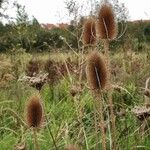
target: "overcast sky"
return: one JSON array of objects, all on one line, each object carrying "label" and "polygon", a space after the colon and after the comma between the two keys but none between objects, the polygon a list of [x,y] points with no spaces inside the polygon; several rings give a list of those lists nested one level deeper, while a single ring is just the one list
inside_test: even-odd
[{"label": "overcast sky", "polygon": [[[19,4],[25,5],[27,13],[31,16],[33,16],[41,23],[55,23],[68,22],[70,18],[68,15],[67,11],[65,8],[65,3],[63,3],[67,0],[17,0]],[[129,15],[131,20],[146,19],[150,19],[150,0],[119,0],[120,3],[124,3],[127,8],[129,12]],[[82,3],[87,3],[90,1],[88,0],[75,0],[81,4]],[[10,7],[9,12],[9,14],[13,15],[14,13]],[[89,8],[86,8],[86,11],[82,10],[84,11],[83,13],[87,12],[88,9],[89,11],[91,7],[89,5]],[[91,0],[93,1],[95,0]]]}]

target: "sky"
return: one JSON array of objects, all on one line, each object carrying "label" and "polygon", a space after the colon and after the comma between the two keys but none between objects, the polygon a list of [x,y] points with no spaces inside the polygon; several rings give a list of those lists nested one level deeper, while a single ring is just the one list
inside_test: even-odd
[{"label": "sky", "polygon": [[[26,9],[26,11],[30,17],[33,16],[41,23],[53,23],[53,24],[65,22],[69,22],[71,18],[68,14],[68,12],[66,8],[65,7],[65,1],[68,1],[66,0],[17,0],[19,4],[24,5]],[[119,3],[124,3],[127,8],[129,12],[129,19],[132,20],[138,20],[143,19],[141,20],[150,19],[150,0],[119,0]],[[87,5],[85,9],[84,7],[81,13],[84,15],[85,15],[90,11],[87,11],[91,9],[90,5],[89,0],[76,0],[78,4],[79,3],[81,5],[84,3],[88,4]],[[7,11],[7,13],[13,17],[15,16],[15,14],[14,10],[10,7]],[[93,2],[95,1],[93,0],[92,0]]]}]

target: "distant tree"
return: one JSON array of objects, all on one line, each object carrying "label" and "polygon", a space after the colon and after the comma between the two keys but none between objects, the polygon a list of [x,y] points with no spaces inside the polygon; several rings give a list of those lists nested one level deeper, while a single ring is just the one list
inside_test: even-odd
[{"label": "distant tree", "polygon": [[10,17],[4,13],[4,10],[8,9],[7,8],[7,4],[10,2],[7,0],[0,0],[0,19],[4,18],[3,17],[7,19]]},{"label": "distant tree", "polygon": [[144,29],[144,35],[147,42],[150,42],[150,25],[146,25],[146,27]]},{"label": "distant tree", "polygon": [[119,22],[122,21],[127,21],[128,17],[129,19],[129,14],[128,10],[125,6],[124,3],[121,3],[117,0],[112,0],[113,5],[117,16],[117,18]]},{"label": "distant tree", "polygon": [[17,12],[16,16],[16,20],[17,24],[24,24],[28,23],[29,20],[28,15],[25,9],[25,6],[20,5],[19,3],[15,2],[14,5],[16,8],[16,14]]},{"label": "distant tree", "polygon": [[72,23],[72,25],[76,26],[77,25],[77,21],[79,14],[78,15],[79,11],[79,2],[78,4],[76,0],[71,0],[69,1],[65,1],[65,4],[69,14],[69,16],[71,16],[73,20]]}]

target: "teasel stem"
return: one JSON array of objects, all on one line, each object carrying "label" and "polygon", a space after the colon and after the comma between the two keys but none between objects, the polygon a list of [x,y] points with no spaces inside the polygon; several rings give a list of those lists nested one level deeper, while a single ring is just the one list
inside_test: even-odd
[{"label": "teasel stem", "polygon": [[116,149],[116,140],[115,142],[116,136],[116,130],[115,121],[115,117],[113,109],[114,107],[112,97],[113,92],[113,88],[111,84],[111,75],[110,64],[109,49],[109,40],[107,39],[105,40],[104,41],[104,47],[106,59],[107,68],[108,72],[108,100],[110,111],[110,118],[111,122],[112,134],[111,136],[112,140],[112,144],[111,142],[112,146],[112,150]]},{"label": "teasel stem", "polygon": [[[99,90],[95,90],[94,92],[94,96],[95,102],[94,103],[96,111],[97,110],[100,121],[100,125],[102,140],[102,150],[106,150],[106,137],[104,124],[105,124],[104,120],[103,111],[103,100],[101,98],[101,91]],[[97,120],[95,122],[97,127]],[[96,126],[96,130],[99,130],[97,128]],[[99,148],[97,149],[99,150]]]},{"label": "teasel stem", "polygon": [[97,112],[96,105],[95,101],[93,105],[94,107],[94,120],[95,130],[96,144],[96,150],[98,150],[98,127],[97,124],[98,126],[97,121],[97,115],[96,111]]},{"label": "teasel stem", "polygon": [[[96,97],[95,96],[96,101],[100,104],[96,106],[99,106],[99,110],[98,108],[99,112],[100,122],[100,126],[102,138],[102,149],[105,150],[106,150],[106,136],[104,127],[105,121],[104,123],[103,109],[103,100],[101,94],[101,89],[98,89],[94,91],[96,91],[95,95]],[[101,86],[98,73],[96,67],[95,70],[98,81],[99,85],[100,88]]]},{"label": "teasel stem", "polygon": [[33,134],[34,142],[35,150],[40,150],[38,142],[37,133],[37,128],[33,127]]},{"label": "teasel stem", "polygon": [[100,122],[101,120],[100,124],[102,139],[102,149],[105,150],[106,150],[106,138],[105,129],[104,125],[105,125],[103,113],[103,101],[101,100],[99,100],[99,108]]},{"label": "teasel stem", "polygon": [[[105,121],[104,123],[103,108],[103,100],[101,94],[102,90],[101,92],[101,89],[95,89],[93,92],[93,94],[95,102],[94,101],[95,108],[98,112],[98,114],[100,121],[100,125],[102,140],[102,150],[106,150],[106,136],[104,127]],[[100,88],[101,87],[100,82],[98,75],[98,73],[96,67],[95,68],[96,75],[99,83]],[[95,120],[96,128],[95,127],[96,131],[96,133],[98,129],[97,128],[97,120]],[[96,117],[95,115],[94,119]]]},{"label": "teasel stem", "polygon": [[[97,51],[94,52],[92,52],[87,59],[87,66],[86,70],[87,78],[90,88],[91,89],[94,102],[94,107],[95,115],[94,113],[95,123],[95,131],[97,135],[96,137],[96,139],[98,135],[97,130],[97,115],[100,122],[100,126],[102,143],[102,150],[106,150],[106,136],[104,127],[105,121],[104,123],[103,108],[102,90],[104,89],[107,82],[107,69],[105,65],[105,63],[102,58]],[[97,149],[99,150],[99,146]]]}]

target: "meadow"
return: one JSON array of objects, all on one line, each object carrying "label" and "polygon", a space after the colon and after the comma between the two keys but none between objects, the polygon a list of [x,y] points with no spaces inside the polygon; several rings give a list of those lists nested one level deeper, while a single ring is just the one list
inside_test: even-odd
[{"label": "meadow", "polygon": [[[8,52],[0,53],[0,143],[0,150],[51,150],[104,150],[108,149],[113,150],[146,150],[150,149],[150,76],[149,72],[150,68],[150,52],[149,54],[150,44],[144,43],[144,50],[139,51],[135,51],[128,41],[121,47],[116,50],[111,50],[109,43],[117,37],[117,26],[113,16],[112,7],[105,5],[100,10],[98,26],[98,32],[101,43],[98,46],[93,20],[91,18],[84,24],[83,39],[83,46],[80,50],[73,48],[65,51],[61,49],[57,51],[43,52],[27,52],[22,48],[14,47]],[[102,20],[103,16],[106,20],[105,26]],[[107,31],[103,28],[107,27]],[[110,20],[107,23],[107,18]]]},{"label": "meadow", "polygon": [[[84,75],[82,81],[79,85],[79,77],[77,73],[70,70],[75,67],[74,71],[78,69],[79,66],[74,64],[77,60],[74,53],[60,53],[56,54],[50,54],[50,57],[53,62],[61,61],[61,64],[65,62],[70,57],[71,66],[67,73],[67,71],[64,64],[64,75],[60,74],[58,78],[54,79],[56,83],[45,83],[41,89],[40,93],[44,106],[44,116],[47,116],[48,120],[44,119],[43,125],[38,133],[38,140],[41,149],[55,149],[51,136],[51,132],[55,140],[58,149],[62,149],[68,145],[77,145],[85,149],[94,149],[96,143],[94,129],[94,114],[92,97],[87,84],[86,78]],[[145,127],[144,132],[140,130],[143,120],[140,120],[131,110],[136,106],[144,106],[145,102],[144,95],[145,82],[149,75],[150,64],[147,59],[147,55],[144,53],[130,54],[125,60],[123,53],[119,52],[111,55],[112,67],[112,78],[113,84],[121,87],[121,89],[116,89],[113,93],[113,100],[115,105],[116,125],[117,130],[116,139],[119,149],[149,149],[150,147],[149,127]],[[38,92],[36,88],[32,87],[27,83],[18,81],[17,76],[20,76],[25,73],[26,65],[32,56],[31,54],[19,53],[14,59],[10,58],[13,56],[1,54],[0,58],[1,66],[1,73],[0,91],[1,99],[1,113],[0,130],[1,136],[0,145],[0,149],[4,150],[7,149],[30,149],[34,149],[31,129],[28,128],[25,122],[25,106],[30,96]],[[49,58],[49,54],[35,54],[37,58],[44,62]],[[109,148],[110,134],[107,130],[108,150]],[[107,112],[108,106],[105,104],[104,110]],[[39,70],[44,70],[42,64]],[[101,139],[99,135],[99,143]]]}]

